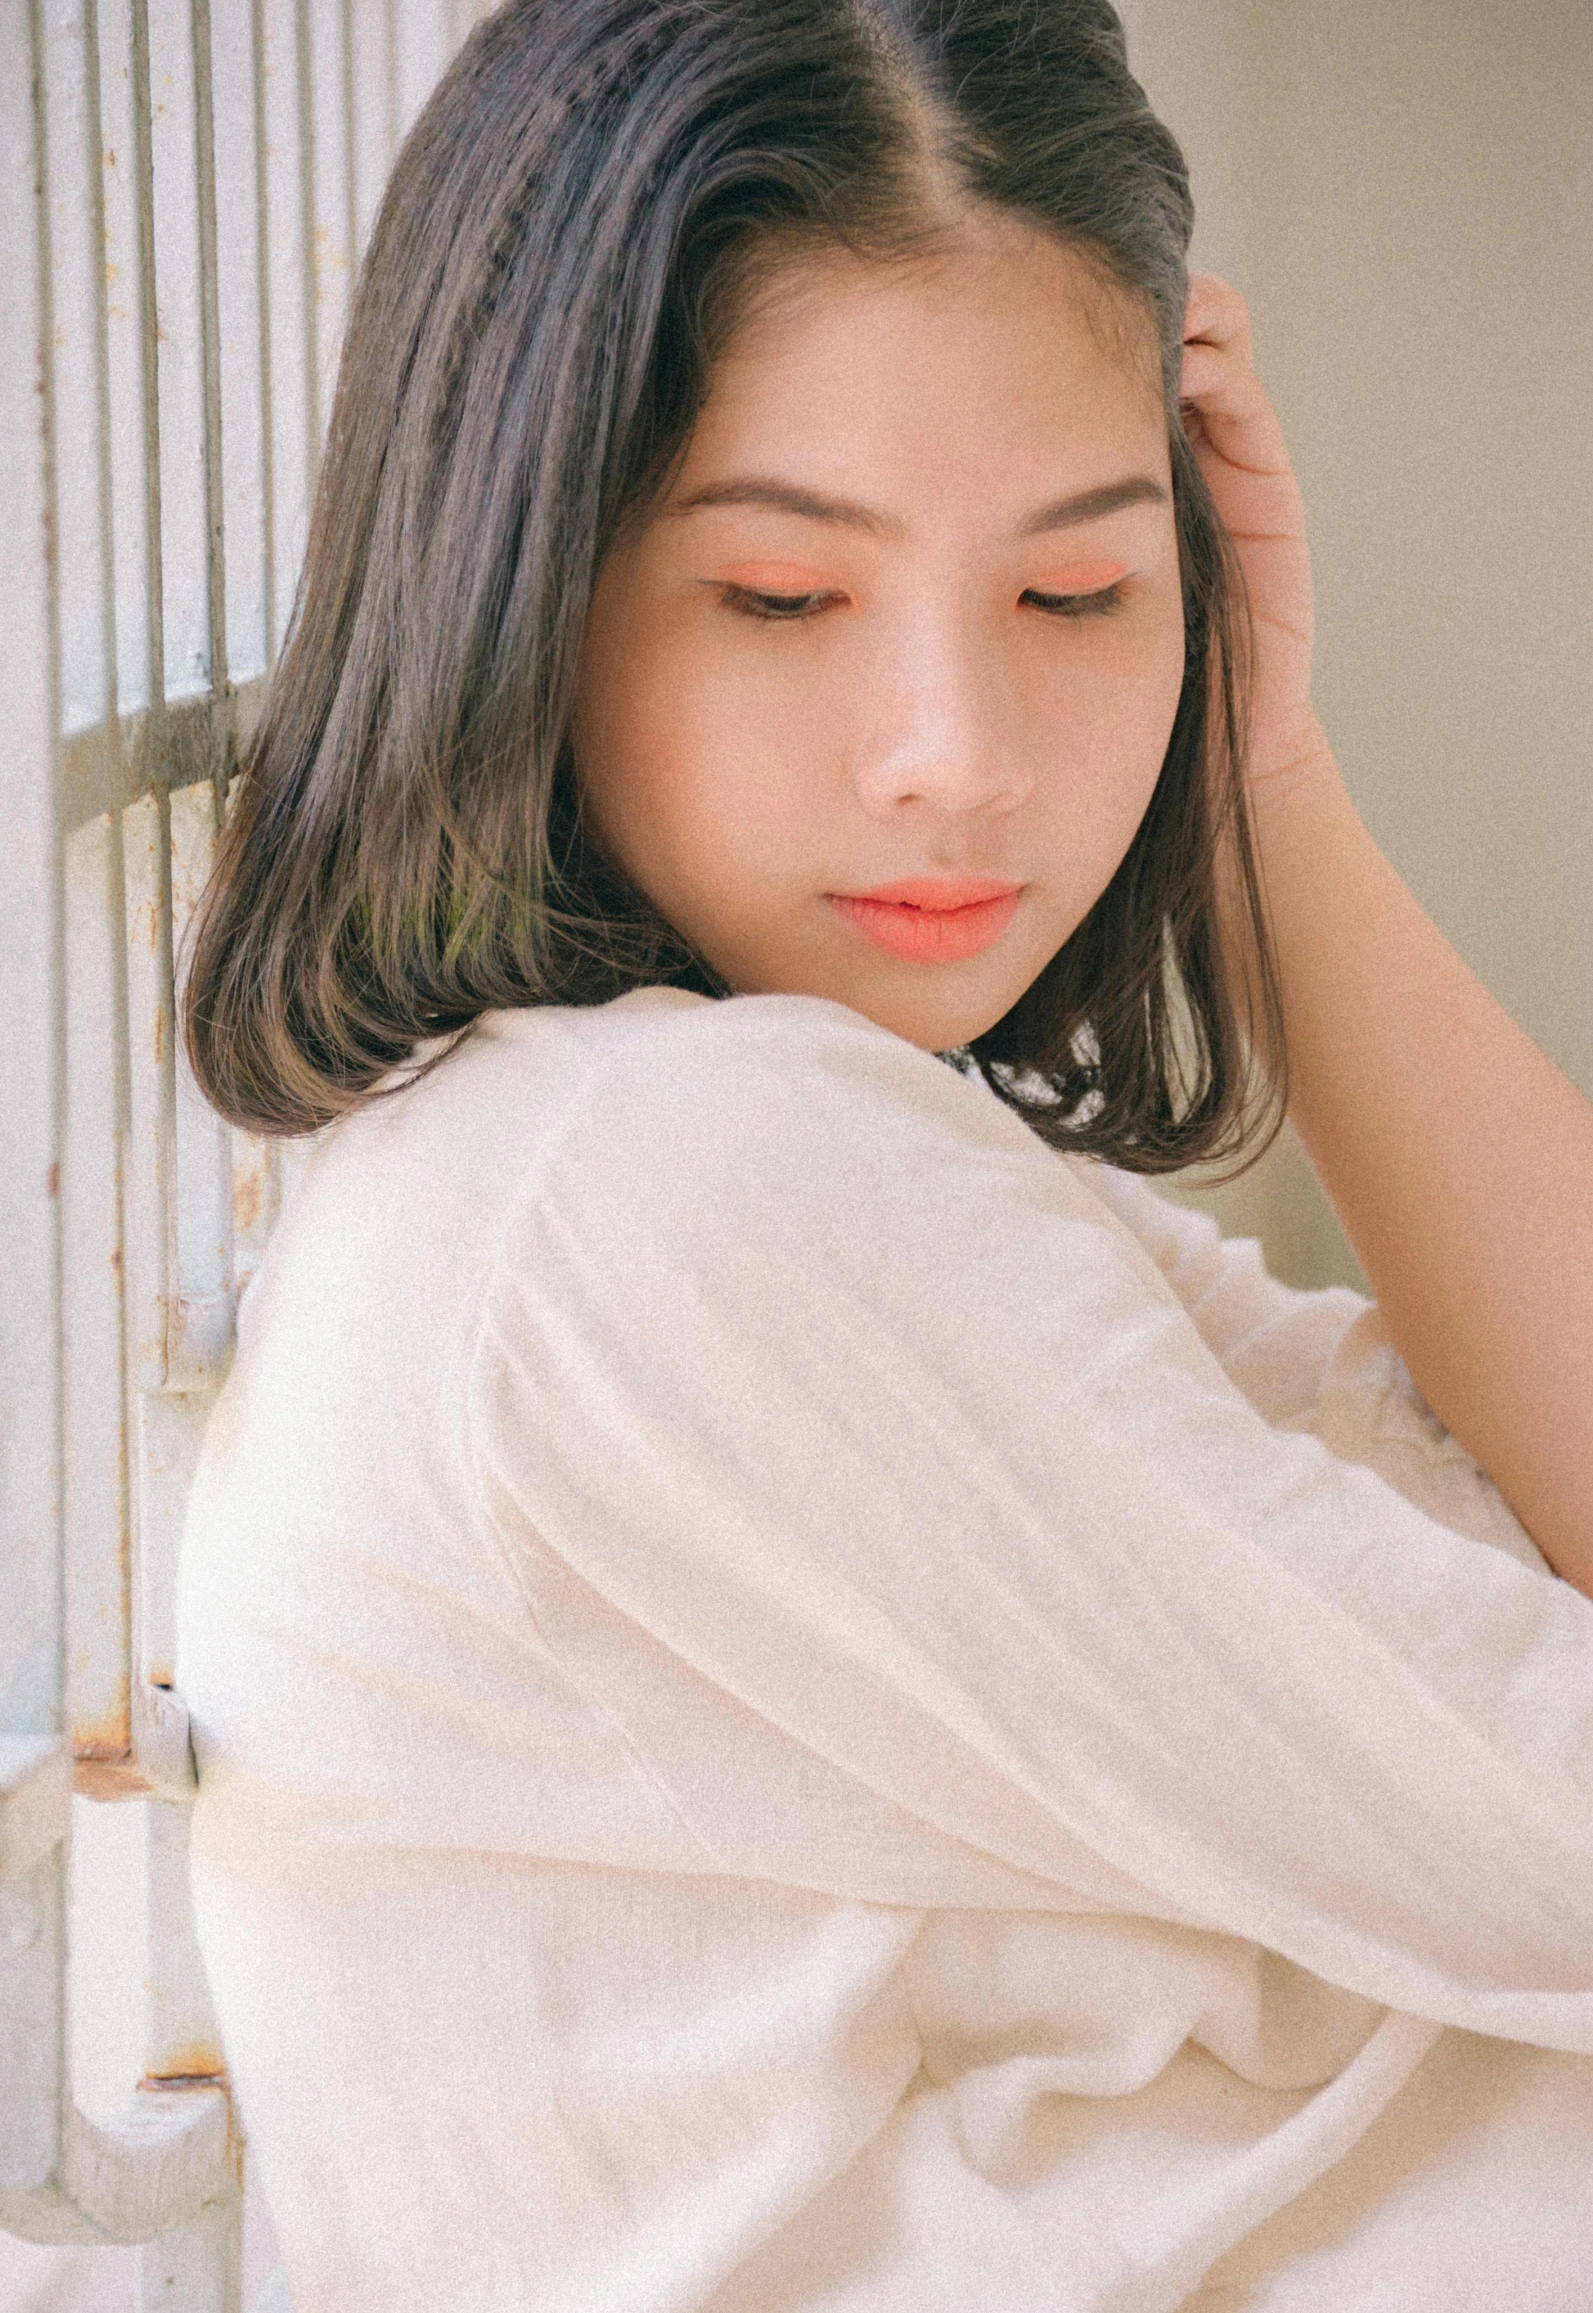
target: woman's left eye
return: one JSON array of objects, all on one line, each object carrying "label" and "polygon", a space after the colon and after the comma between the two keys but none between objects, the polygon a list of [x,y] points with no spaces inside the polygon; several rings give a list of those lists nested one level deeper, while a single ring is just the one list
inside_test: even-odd
[{"label": "woman's left eye", "polygon": [[1125,600],[1124,583],[1119,581],[1112,585],[1094,592],[1069,595],[1046,594],[1034,589],[1026,590],[1020,599],[1059,617],[1078,618],[1109,613],[1123,606]]},{"label": "woman's left eye", "polygon": [[727,583],[722,592],[728,605],[750,616],[769,621],[791,621],[811,616],[834,597],[821,590],[791,595],[771,594]]}]

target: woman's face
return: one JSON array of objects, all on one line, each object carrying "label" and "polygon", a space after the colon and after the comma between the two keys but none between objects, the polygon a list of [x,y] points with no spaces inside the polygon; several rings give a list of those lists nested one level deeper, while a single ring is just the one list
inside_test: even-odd
[{"label": "woman's face", "polygon": [[1171,731],[1184,668],[1182,605],[1166,435],[1150,318],[1094,284],[1063,246],[1010,218],[978,219],[944,255],[892,268],[837,251],[777,275],[726,350],[671,491],[603,564],[583,645],[574,738],[588,824],[611,857],[737,992],[807,993],[835,999],[929,1051],[966,1044],[1005,1014],[1082,920],[1119,865],[1152,795]]}]

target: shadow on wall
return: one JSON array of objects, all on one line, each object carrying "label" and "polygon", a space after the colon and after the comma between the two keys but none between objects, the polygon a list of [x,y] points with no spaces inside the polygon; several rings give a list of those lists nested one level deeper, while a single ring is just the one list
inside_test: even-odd
[{"label": "shadow on wall", "polygon": [[[1593,601],[1582,571],[1593,518],[1593,462],[1586,449],[1585,381],[1593,371],[1593,10],[1578,0],[1508,10],[1489,0],[1133,0],[1125,10],[1135,70],[1189,157],[1198,214],[1192,264],[1234,281],[1251,304],[1258,368],[1279,411],[1306,499],[1317,593],[1316,705],[1363,816],[1409,886],[1482,979],[1572,1081],[1593,1094]],[[1216,1209],[1229,1232],[1261,1235],[1274,1271],[1294,1284],[1359,1281],[1353,1258],[1292,1137],[1243,1181],[1211,1198],[1185,1179],[1184,1199]]]}]

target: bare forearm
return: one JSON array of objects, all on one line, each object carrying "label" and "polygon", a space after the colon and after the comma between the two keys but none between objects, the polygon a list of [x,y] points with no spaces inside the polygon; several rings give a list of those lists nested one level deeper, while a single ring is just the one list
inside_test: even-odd
[{"label": "bare forearm", "polygon": [[1300,765],[1266,783],[1255,806],[1262,862],[1279,954],[1291,1070],[1291,1115],[1426,1401],[1493,1477],[1553,1568],[1593,1597],[1593,1109],[1481,986],[1383,859],[1347,797],[1323,739]]}]

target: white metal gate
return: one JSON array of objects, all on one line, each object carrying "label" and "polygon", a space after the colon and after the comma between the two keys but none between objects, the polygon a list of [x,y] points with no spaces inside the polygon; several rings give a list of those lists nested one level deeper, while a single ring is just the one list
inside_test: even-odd
[{"label": "white metal gate", "polygon": [[[194,1093],[174,1035],[173,957],[208,867],[227,784],[290,610],[352,275],[397,141],[475,14],[474,0],[0,0],[0,802],[0,963],[8,1057],[0,1120],[0,2227],[34,2241],[141,2242],[141,2301],[180,2313],[219,2313],[238,2304],[239,2147],[188,1910],[184,1799],[193,1786],[186,1717],[171,1687],[173,1570],[186,1484],[205,1417],[230,1356],[234,1302],[269,1232],[291,1150],[228,1130]],[[137,2086],[120,2114],[88,2113],[71,2088],[107,2032],[123,2042]]]}]

